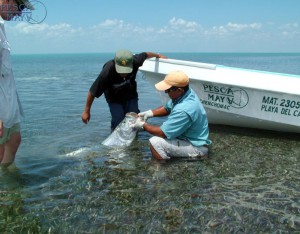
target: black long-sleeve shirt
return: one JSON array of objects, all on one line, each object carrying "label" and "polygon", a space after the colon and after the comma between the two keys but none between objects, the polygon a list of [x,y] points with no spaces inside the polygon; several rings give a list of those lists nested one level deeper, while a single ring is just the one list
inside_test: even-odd
[{"label": "black long-sleeve shirt", "polygon": [[143,65],[144,62],[147,58],[147,52],[143,52],[133,56],[133,68],[132,72],[128,74],[125,78],[121,77],[120,74],[116,72],[114,59],[109,61],[105,63],[102,70],[99,75],[90,88],[90,92],[96,97],[99,98],[104,92],[107,102],[111,103],[112,102],[116,102],[120,103],[138,97],[137,88],[136,77],[139,67]]}]

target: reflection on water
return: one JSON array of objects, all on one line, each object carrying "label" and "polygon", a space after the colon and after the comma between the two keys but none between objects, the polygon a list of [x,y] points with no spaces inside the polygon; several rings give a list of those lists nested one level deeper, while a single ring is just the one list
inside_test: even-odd
[{"label": "reflection on water", "polygon": [[216,144],[212,146],[209,161],[193,161],[179,160],[162,163],[152,160],[148,146],[148,133],[141,133],[128,149],[109,149],[105,148],[85,149],[70,153],[60,162],[65,166],[53,168],[56,175],[34,187],[26,188],[26,184],[22,183],[22,174],[17,173],[9,178],[12,182],[10,188],[1,187],[1,210],[9,208],[14,217],[23,217],[15,221],[21,223],[29,219],[30,228],[52,233],[74,231],[75,224],[78,232],[134,232],[138,233],[153,232],[240,232],[244,233],[263,232],[292,232],[300,229],[300,198],[299,140],[300,136],[254,130],[249,130],[220,126],[211,126],[211,137]]}]

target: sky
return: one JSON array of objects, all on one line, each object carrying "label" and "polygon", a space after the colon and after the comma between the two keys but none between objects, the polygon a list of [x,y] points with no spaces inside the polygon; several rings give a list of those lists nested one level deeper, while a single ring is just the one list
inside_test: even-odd
[{"label": "sky", "polygon": [[208,53],[245,52],[262,53],[300,52],[300,0],[146,0],[105,0],[42,0],[38,1],[30,0],[37,7],[30,17],[44,22],[33,24],[28,22],[29,17],[18,18],[5,23],[7,36],[10,42],[13,54],[77,53],[106,53],[114,52],[119,49],[127,49],[134,52],[149,51],[161,53],[166,52],[199,52]]}]

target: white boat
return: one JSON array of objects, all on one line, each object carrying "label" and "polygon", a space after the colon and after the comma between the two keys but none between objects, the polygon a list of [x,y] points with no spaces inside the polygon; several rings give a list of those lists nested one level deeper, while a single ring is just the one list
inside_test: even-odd
[{"label": "white boat", "polygon": [[163,79],[168,72],[175,70],[182,70],[190,77],[190,87],[197,93],[205,108],[207,113],[209,123],[270,130],[300,133],[300,75],[285,74],[237,68],[220,65],[169,59],[152,59],[146,60],[140,70],[151,84],[155,84]]}]

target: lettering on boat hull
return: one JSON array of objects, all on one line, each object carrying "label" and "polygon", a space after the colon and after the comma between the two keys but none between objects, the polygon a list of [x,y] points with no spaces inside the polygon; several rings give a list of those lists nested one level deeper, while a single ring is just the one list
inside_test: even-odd
[{"label": "lettering on boat hull", "polygon": [[265,112],[270,112],[285,116],[296,117],[300,117],[300,100],[296,98],[290,97],[287,98],[270,96],[265,95],[262,97],[261,106],[261,110]]},{"label": "lettering on boat hull", "polygon": [[259,120],[271,121],[275,123],[280,123],[299,126],[300,116],[300,101],[299,96],[280,93],[275,93],[270,91],[249,89],[213,83],[194,83],[190,85],[195,89],[205,108],[222,112],[226,112],[235,115],[253,118]]},{"label": "lettering on boat hull", "polygon": [[242,88],[234,87],[222,86],[214,84],[203,84],[203,92],[205,95],[204,99],[203,97],[201,102],[205,105],[211,106],[215,108],[227,110],[228,110],[229,112],[230,108],[241,109],[247,106],[247,105],[249,101],[249,96],[247,92],[243,89]]}]

